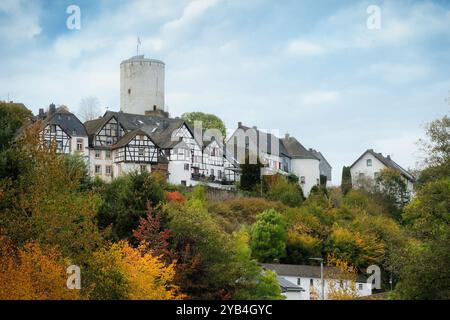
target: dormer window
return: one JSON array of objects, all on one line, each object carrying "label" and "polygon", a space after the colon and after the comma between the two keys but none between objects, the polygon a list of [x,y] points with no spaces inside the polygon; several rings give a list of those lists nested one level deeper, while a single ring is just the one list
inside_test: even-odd
[{"label": "dormer window", "polygon": [[106,140],[106,144],[108,145],[112,145],[113,144],[113,140],[112,137],[107,137]]},{"label": "dormer window", "polygon": [[367,159],[366,161],[367,167],[371,167],[372,165],[372,159]]}]

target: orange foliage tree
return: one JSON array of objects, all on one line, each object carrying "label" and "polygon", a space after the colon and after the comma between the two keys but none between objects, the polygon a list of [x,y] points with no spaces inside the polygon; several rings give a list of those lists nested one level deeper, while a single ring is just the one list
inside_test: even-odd
[{"label": "orange foliage tree", "polygon": [[80,299],[80,294],[78,290],[72,290],[68,289],[66,284],[67,278],[66,267],[70,265],[69,261],[62,259],[59,253],[56,249],[48,247],[43,247],[37,243],[29,242],[20,248],[16,248],[7,237],[0,235],[0,300],[4,300],[8,299],[17,300],[22,299],[26,300],[65,299]]}]

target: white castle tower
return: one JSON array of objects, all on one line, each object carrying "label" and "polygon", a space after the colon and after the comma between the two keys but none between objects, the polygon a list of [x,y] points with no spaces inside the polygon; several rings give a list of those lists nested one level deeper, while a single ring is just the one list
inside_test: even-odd
[{"label": "white castle tower", "polygon": [[164,98],[165,92],[164,88],[165,78],[165,66],[164,62],[157,60],[144,58],[144,55],[138,55],[129,59],[122,61],[120,65],[120,110],[126,113],[139,114],[145,114],[152,111],[164,111]]}]

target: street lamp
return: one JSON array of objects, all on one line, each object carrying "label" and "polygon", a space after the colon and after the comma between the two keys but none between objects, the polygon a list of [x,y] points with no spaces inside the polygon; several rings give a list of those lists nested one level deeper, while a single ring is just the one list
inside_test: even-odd
[{"label": "street lamp", "polygon": [[310,258],[308,259],[313,260],[320,261],[321,279],[321,300],[324,300],[324,283],[323,266],[323,258]]}]

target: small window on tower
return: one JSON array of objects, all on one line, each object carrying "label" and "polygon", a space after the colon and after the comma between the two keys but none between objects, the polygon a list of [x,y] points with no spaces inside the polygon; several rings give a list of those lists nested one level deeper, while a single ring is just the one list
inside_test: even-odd
[{"label": "small window on tower", "polygon": [[154,112],[155,110],[156,112],[156,108],[157,108],[155,104],[153,107]]},{"label": "small window on tower", "polygon": [[128,90],[128,94],[131,94],[131,89],[129,88]]}]

